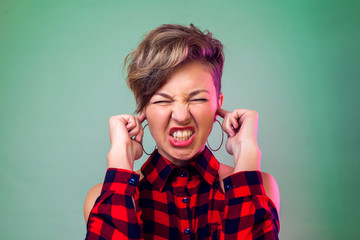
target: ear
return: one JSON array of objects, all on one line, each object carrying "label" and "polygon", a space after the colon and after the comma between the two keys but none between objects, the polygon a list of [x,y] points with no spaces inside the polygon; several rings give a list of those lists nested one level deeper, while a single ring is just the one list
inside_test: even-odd
[{"label": "ear", "polygon": [[218,104],[218,108],[221,108],[223,103],[223,96],[224,98],[222,91],[219,95]]},{"label": "ear", "polygon": [[141,112],[140,113],[138,116],[138,118],[141,123],[146,119],[146,115],[144,110]]},{"label": "ear", "polygon": [[[217,112],[220,108],[221,109],[223,102],[223,94],[222,91],[219,95],[218,102],[218,109]],[[217,118],[218,114],[216,113],[215,115],[214,122],[218,119]]]}]

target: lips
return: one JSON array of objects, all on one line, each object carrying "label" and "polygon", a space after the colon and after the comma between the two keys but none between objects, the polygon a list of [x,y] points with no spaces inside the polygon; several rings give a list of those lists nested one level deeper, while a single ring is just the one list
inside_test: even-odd
[{"label": "lips", "polygon": [[174,146],[179,147],[183,147],[187,146],[191,144],[194,138],[194,133],[195,131],[193,127],[185,127],[181,128],[172,128],[170,129],[169,138],[170,143]]}]

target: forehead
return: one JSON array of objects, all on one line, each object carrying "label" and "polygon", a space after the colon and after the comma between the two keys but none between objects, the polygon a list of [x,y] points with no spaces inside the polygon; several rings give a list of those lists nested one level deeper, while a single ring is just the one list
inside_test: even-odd
[{"label": "forehead", "polygon": [[166,78],[166,82],[157,92],[167,91],[176,92],[187,92],[197,90],[206,90],[211,94],[215,93],[215,88],[213,80],[213,76],[212,76],[210,67],[200,62],[196,61],[188,63],[181,65],[172,71]]}]

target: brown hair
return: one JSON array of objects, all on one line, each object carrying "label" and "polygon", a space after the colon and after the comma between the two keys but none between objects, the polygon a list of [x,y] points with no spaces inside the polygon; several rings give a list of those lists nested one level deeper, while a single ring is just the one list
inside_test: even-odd
[{"label": "brown hair", "polygon": [[125,58],[124,66],[127,70],[127,84],[132,91],[135,97],[137,106],[136,112],[140,113],[148,103],[157,90],[165,84],[167,75],[179,65],[193,61],[200,61],[206,66],[210,67],[212,76],[218,97],[221,90],[221,82],[224,60],[223,46],[220,41],[212,37],[212,34],[208,31],[203,32],[192,24],[188,27],[180,25],[165,24],[154,29],[145,35],[145,37],[138,47]]}]

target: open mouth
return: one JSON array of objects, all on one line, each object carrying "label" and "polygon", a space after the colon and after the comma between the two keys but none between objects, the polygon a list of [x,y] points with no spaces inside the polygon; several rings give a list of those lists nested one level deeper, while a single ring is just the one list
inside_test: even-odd
[{"label": "open mouth", "polygon": [[175,131],[171,133],[171,135],[175,141],[185,141],[189,139],[193,135],[193,131],[192,131],[188,129],[183,131],[179,130]]},{"label": "open mouth", "polygon": [[184,128],[172,128],[170,131],[169,138],[170,142],[173,146],[180,147],[185,147],[190,145],[194,139],[194,137],[195,131],[193,127],[186,127]]}]

